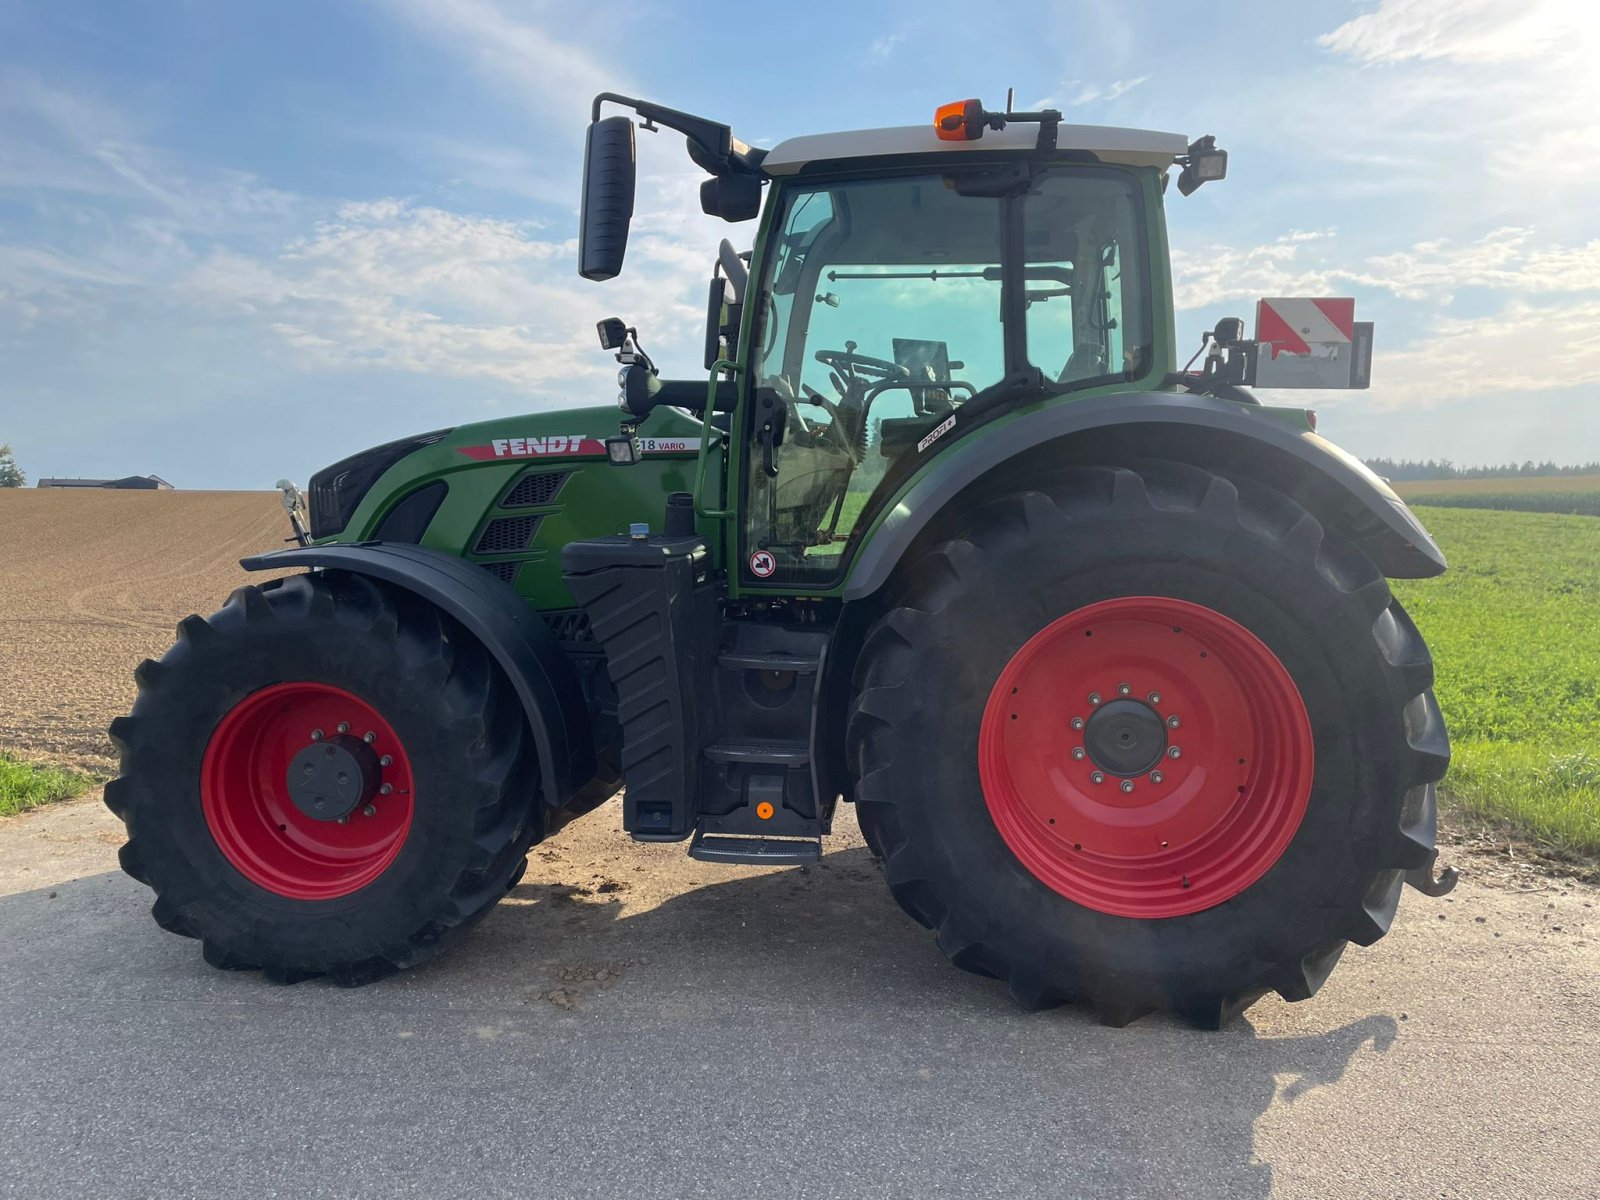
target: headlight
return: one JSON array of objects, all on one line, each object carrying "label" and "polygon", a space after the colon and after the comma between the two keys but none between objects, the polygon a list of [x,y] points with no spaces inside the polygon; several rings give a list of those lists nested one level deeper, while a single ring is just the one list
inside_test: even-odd
[{"label": "headlight", "polygon": [[396,441],[366,450],[336,463],[314,474],[309,481],[309,523],[311,538],[322,538],[338,533],[346,527],[361,501],[379,477],[402,458],[417,450],[440,441],[453,430],[445,429]]}]

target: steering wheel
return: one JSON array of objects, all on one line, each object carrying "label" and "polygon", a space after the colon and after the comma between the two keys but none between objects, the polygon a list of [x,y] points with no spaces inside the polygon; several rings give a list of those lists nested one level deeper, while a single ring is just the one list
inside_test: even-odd
[{"label": "steering wheel", "polygon": [[870,378],[877,379],[909,375],[908,370],[898,363],[856,353],[853,343],[848,343],[845,350],[822,349],[815,351],[814,357],[819,362],[845,377],[847,381]]}]

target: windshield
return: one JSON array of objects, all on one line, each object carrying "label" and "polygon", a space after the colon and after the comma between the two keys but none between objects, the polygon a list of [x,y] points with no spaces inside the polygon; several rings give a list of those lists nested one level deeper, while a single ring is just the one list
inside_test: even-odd
[{"label": "windshield", "polygon": [[1138,187],[1126,172],[1063,166],[1040,172],[1021,201],[1021,242],[1025,249],[1025,328],[1012,338],[1014,355],[1025,343],[1027,362],[1009,363],[1002,295],[1005,199],[962,184],[971,175],[935,174],[821,184],[789,193],[761,284],[755,362],[756,414],[782,411],[780,438],[752,426],[746,564],[755,578],[779,582],[815,581],[835,574],[859,515],[896,460],[925,441],[964,402],[1030,363],[1051,387],[1065,390],[1139,376],[1149,367],[1150,343]]}]

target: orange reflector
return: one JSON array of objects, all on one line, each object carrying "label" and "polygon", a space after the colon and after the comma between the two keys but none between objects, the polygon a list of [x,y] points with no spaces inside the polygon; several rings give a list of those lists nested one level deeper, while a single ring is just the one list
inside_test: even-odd
[{"label": "orange reflector", "polygon": [[756,814],[762,820],[770,820],[774,815],[774,807],[770,802],[762,801],[756,807]]},{"label": "orange reflector", "polygon": [[942,140],[976,140],[982,136],[984,129],[982,101],[977,98],[943,104],[936,109],[934,123],[937,135]]}]

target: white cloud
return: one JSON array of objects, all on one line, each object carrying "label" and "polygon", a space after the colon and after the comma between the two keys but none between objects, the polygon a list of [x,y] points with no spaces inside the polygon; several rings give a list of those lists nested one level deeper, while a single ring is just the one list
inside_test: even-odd
[{"label": "white cloud", "polygon": [[1316,39],[1324,49],[1363,68],[1357,76],[1338,75],[1300,96],[1297,121],[1306,126],[1331,108],[1341,114],[1340,127],[1356,145],[1383,145],[1411,156],[1414,173],[1473,208],[1519,214],[1534,211],[1576,188],[1600,185],[1600,145],[1591,133],[1594,113],[1600,109],[1600,7],[1575,0],[1384,0],[1375,10],[1353,19]]},{"label": "white cloud", "polygon": [[111,201],[157,213],[192,230],[218,230],[238,220],[283,216],[293,207],[294,197],[267,186],[249,173],[225,169],[208,172],[202,179],[191,176],[168,154],[151,145],[144,134],[118,106],[66,90],[24,71],[0,72],[0,189],[38,191],[103,202]]},{"label": "white cloud", "polygon": [[888,60],[898,47],[905,42],[907,35],[903,32],[893,32],[879,37],[872,41],[867,50],[866,56],[870,61],[879,62]]},{"label": "white cloud", "polygon": [[1111,103],[1151,78],[1146,75],[1131,78],[1115,80],[1109,83],[1094,83],[1073,79],[1063,81],[1061,87],[1065,90],[1059,95],[1050,95],[1033,103],[1032,109],[1048,108],[1060,104],[1066,107],[1078,107],[1097,102]]},{"label": "white cloud", "polygon": [[1401,250],[1360,257],[1343,253],[1338,230],[1294,231],[1257,246],[1212,245],[1193,250],[1174,249],[1172,253],[1176,307],[1183,312],[1245,297],[1326,294],[1341,289],[1385,290],[1405,300],[1430,302],[1435,308],[1450,304],[1462,288],[1486,288],[1515,298],[1564,293],[1600,295],[1600,240],[1570,247],[1539,242],[1530,228],[1504,227],[1468,243],[1439,240],[1421,241]]},{"label": "white cloud", "polygon": [[1600,293],[1600,240],[1573,247],[1536,245],[1533,230],[1510,227],[1494,230],[1477,241],[1463,245],[1442,241],[1421,242],[1403,251],[1369,258],[1360,282],[1387,287],[1401,297],[1413,298],[1435,294],[1448,301],[1462,287],[1491,288],[1522,296],[1549,293]]},{"label": "white cloud", "polygon": [[1556,49],[1564,39],[1579,31],[1589,18],[1589,6],[1566,0],[1384,0],[1375,11],[1358,16],[1317,39],[1319,45],[1364,62],[1395,62],[1444,59],[1475,63],[1497,63],[1537,59]]},{"label": "white cloud", "polygon": [[[1468,319],[1440,318],[1418,344],[1402,350],[1385,352],[1374,368],[1373,399],[1379,407],[1433,407],[1453,399],[1491,394],[1547,391],[1600,381],[1600,296],[1539,305],[1516,299],[1492,314]],[[1514,409],[1508,409],[1507,420],[1514,420]]]},{"label": "white cloud", "polygon": [[584,31],[593,29],[589,17],[573,6],[557,0],[521,6],[529,14],[513,13],[501,0],[376,0],[382,6],[440,41],[496,89],[521,98],[541,119],[541,126],[564,131],[575,139],[586,126],[590,100],[601,90],[630,90],[614,68],[594,56],[581,42],[563,39],[550,30],[563,26]]},{"label": "white cloud", "polygon": [[[607,379],[616,368],[596,347],[591,325],[603,304],[638,324],[650,347],[695,346],[704,312],[699,301],[715,244],[697,227],[695,238],[641,211],[624,276],[600,290],[576,277],[576,241],[542,239],[536,225],[468,215],[386,198],[346,204],[307,235],[260,259],[217,251],[198,265],[182,286],[198,297],[260,319],[311,368],[380,369],[446,377],[492,379],[531,394],[582,381]],[[671,206],[678,187],[646,178],[642,191]]]},{"label": "white cloud", "polygon": [[1308,262],[1305,252],[1313,243],[1334,241],[1334,231],[1296,231],[1282,235],[1274,241],[1248,247],[1214,244],[1191,250],[1175,246],[1171,251],[1175,308],[1180,312],[1212,308],[1226,301],[1278,295],[1325,295],[1333,291],[1346,276],[1322,257]]}]

